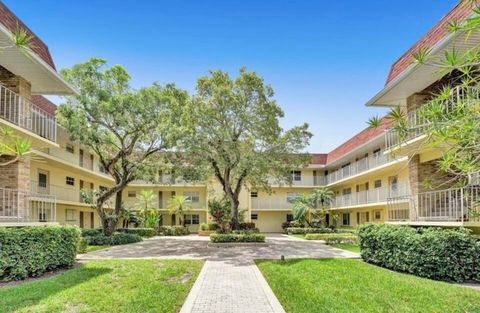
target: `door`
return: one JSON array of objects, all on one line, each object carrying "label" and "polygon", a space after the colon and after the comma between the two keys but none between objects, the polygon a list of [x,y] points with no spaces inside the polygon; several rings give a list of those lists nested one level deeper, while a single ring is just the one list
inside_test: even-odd
[{"label": "door", "polygon": [[91,212],[90,215],[90,228],[95,228],[94,217],[94,212]]},{"label": "door", "polygon": [[390,197],[399,196],[398,183],[398,177],[396,176],[393,176],[389,177],[389,195]]},{"label": "door", "polygon": [[176,214],[172,214],[171,217],[171,225],[174,226],[176,225]]},{"label": "door", "polygon": [[84,165],[84,153],[83,149],[80,149],[79,152],[79,166],[83,167]]},{"label": "door", "polygon": [[80,221],[79,219],[80,224],[80,228],[84,228],[84,212],[81,211],[80,214]]},{"label": "door", "polygon": [[81,192],[84,188],[84,184],[85,185],[83,180],[80,180],[79,183],[80,192],[79,195],[79,202],[84,202],[82,197]]},{"label": "door", "polygon": [[163,191],[159,191],[158,194],[158,208],[163,209]]}]

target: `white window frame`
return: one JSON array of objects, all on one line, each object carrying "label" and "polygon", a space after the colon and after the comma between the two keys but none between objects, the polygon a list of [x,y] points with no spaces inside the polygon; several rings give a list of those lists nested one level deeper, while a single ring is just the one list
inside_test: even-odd
[{"label": "white window frame", "polygon": [[286,199],[287,203],[293,203],[302,195],[298,192],[287,192],[287,194]]},{"label": "white window frame", "polygon": [[136,196],[136,191],[131,191],[133,190],[127,192],[127,197],[130,198],[135,198]]},{"label": "white window frame", "polygon": [[295,170],[291,172],[292,180],[292,181],[296,182],[294,181],[301,181],[302,179],[302,171],[298,170]]},{"label": "white window frame", "polygon": [[75,152],[75,148],[73,144],[69,143],[67,143],[65,148],[67,152],[74,154]]},{"label": "white window frame", "polygon": [[199,203],[200,201],[200,196],[199,192],[193,191],[187,191],[183,193],[184,197],[186,198],[187,202],[194,203]]},{"label": "white window frame", "polygon": [[68,223],[69,222],[77,221],[77,211],[74,209],[66,209],[65,212],[65,219]]},{"label": "white window frame", "polygon": [[251,216],[251,220],[258,220],[258,213],[252,213]]},{"label": "white window frame", "polygon": [[75,185],[75,178],[70,176],[66,176],[66,177],[65,181],[66,185],[74,187]]},{"label": "white window frame", "polygon": [[199,225],[200,223],[200,219],[199,214],[186,214],[185,213],[184,218],[185,225]]},{"label": "white window frame", "polygon": [[[350,213],[343,213],[342,216],[342,226],[350,226]],[[345,220],[347,220],[347,223],[345,223]],[[344,218],[347,217],[346,219]]]}]

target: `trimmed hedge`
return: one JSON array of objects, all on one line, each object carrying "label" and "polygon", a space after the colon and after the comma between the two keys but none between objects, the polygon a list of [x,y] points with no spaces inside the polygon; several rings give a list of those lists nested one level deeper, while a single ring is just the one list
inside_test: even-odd
[{"label": "trimmed hedge", "polygon": [[187,227],[179,226],[161,226],[160,228],[159,226],[158,233],[159,235],[168,236],[180,236],[189,235],[190,233],[189,229]]},{"label": "trimmed hedge", "polygon": [[123,229],[120,229],[117,231],[130,234],[136,234],[142,237],[150,238],[156,235],[156,230],[153,228],[127,228]]},{"label": "trimmed hedge", "polygon": [[80,237],[80,231],[78,228],[69,226],[65,227],[53,226],[40,227],[0,228],[0,281],[20,280],[29,277],[34,277],[39,276],[46,272],[61,268],[65,268],[73,266],[76,257],[77,247]]},{"label": "trimmed hedge", "polygon": [[210,222],[208,223],[201,223],[200,226],[200,230],[205,231],[215,231],[220,229],[222,227],[216,222]]},{"label": "trimmed hedge", "polygon": [[138,234],[134,234],[117,232],[110,236],[106,236],[101,233],[97,235],[93,236],[84,236],[85,240],[88,245],[120,245],[139,242],[143,240]]},{"label": "trimmed hedge", "polygon": [[470,234],[468,230],[464,229],[422,228],[417,229],[406,226],[368,224],[360,226],[358,232],[362,258],[366,261],[386,268],[419,276],[439,280],[462,282],[468,280],[480,278],[480,245]]},{"label": "trimmed hedge", "polygon": [[357,243],[357,238],[355,235],[346,233],[341,234],[333,233],[325,233],[321,234],[307,234],[304,239],[311,240],[323,240],[328,244],[338,244],[340,243],[353,244]]},{"label": "trimmed hedge", "polygon": [[241,242],[265,242],[265,236],[264,234],[248,232],[243,232],[245,233],[214,233],[210,235],[210,241],[213,243],[220,243]]},{"label": "trimmed hedge", "polygon": [[83,237],[88,236],[93,236],[102,234],[102,229],[83,228],[82,228],[81,231],[81,233]]},{"label": "trimmed hedge", "polygon": [[316,233],[314,234],[327,233],[332,233],[335,231],[329,228],[305,228],[293,227],[289,227],[291,228],[287,228],[287,233],[290,234],[311,234]]}]

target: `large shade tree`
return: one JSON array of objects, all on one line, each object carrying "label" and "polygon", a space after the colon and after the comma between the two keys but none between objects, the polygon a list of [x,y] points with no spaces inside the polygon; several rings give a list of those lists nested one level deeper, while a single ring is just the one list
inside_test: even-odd
[{"label": "large shade tree", "polygon": [[[77,95],[66,98],[66,103],[59,106],[58,115],[60,124],[65,127],[73,140],[77,140],[97,156],[99,163],[114,180],[114,185],[98,192],[91,200],[101,219],[104,233],[110,235],[115,229],[122,206],[122,192],[127,184],[147,173],[154,171],[156,163],[161,159],[159,153],[170,147],[175,140],[176,133],[170,119],[177,115],[172,109],[181,107],[177,102],[186,100],[186,93],[177,89],[172,85],[163,86],[155,85],[135,90],[129,85],[130,77],[124,68],[118,65],[107,68],[105,59],[92,58],[88,61],[61,71],[62,76],[79,91]],[[116,198],[113,210],[106,208],[105,204],[110,197]]]},{"label": "large shade tree", "polygon": [[181,141],[181,149],[189,163],[199,170],[211,175],[221,184],[225,196],[231,203],[231,227],[237,230],[239,222],[239,196],[244,186],[268,189],[275,180],[287,181],[291,179],[291,171],[305,165],[309,160],[309,155],[301,153],[308,144],[311,135],[306,124],[284,131],[279,124],[279,119],[285,115],[273,98],[274,94],[272,87],[265,84],[263,79],[254,72],[248,72],[242,67],[237,77],[232,79],[227,72],[211,70],[208,76],[201,77],[197,80],[196,91],[185,110],[181,120],[184,132]]}]

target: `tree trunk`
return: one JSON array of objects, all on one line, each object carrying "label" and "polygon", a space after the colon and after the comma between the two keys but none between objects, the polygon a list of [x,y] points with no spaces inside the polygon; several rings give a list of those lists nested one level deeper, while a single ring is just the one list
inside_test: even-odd
[{"label": "tree trunk", "polygon": [[232,199],[231,202],[231,229],[234,230],[239,230],[239,213],[238,211],[239,203],[238,199]]},{"label": "tree trunk", "polygon": [[114,211],[117,216],[119,215],[122,209],[122,190],[121,190],[117,192],[115,198],[115,211]]},{"label": "tree trunk", "polygon": [[109,236],[110,236],[114,233],[116,224],[116,220],[113,220],[107,217],[102,219],[102,223],[103,231],[104,235]]}]

